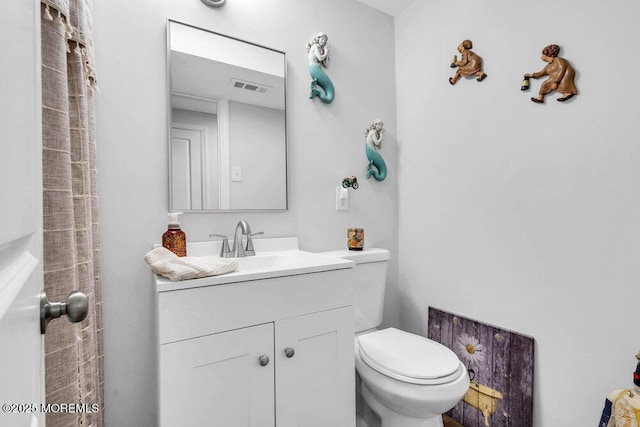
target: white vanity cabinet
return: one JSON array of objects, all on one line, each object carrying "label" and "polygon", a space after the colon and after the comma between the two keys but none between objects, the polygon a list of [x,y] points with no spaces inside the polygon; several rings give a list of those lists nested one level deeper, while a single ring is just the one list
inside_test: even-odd
[{"label": "white vanity cabinet", "polygon": [[280,321],[275,323],[275,367],[276,371],[275,386],[276,418],[278,427],[297,427],[301,426],[330,427],[355,426],[355,409],[354,405],[355,393],[354,336],[353,307],[345,307]]},{"label": "white vanity cabinet", "polygon": [[334,270],[225,283],[201,279],[179,282],[171,282],[156,278],[158,316],[160,425],[164,427],[185,426],[258,427],[355,427],[354,313],[351,265],[345,264]]},{"label": "white vanity cabinet", "polygon": [[273,359],[273,324],[271,323],[163,345],[160,350],[160,409],[162,426],[274,426],[275,415],[273,402],[274,382],[273,364],[269,363],[263,367],[258,362],[260,358]]}]

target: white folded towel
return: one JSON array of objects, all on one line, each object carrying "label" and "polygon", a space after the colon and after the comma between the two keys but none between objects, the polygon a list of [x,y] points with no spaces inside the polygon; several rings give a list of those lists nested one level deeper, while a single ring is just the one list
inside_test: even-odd
[{"label": "white folded towel", "polygon": [[215,256],[201,257],[179,257],[169,250],[163,247],[159,247],[150,251],[145,255],[144,259],[150,266],[153,273],[161,275],[168,278],[173,281],[177,281],[214,276],[232,272],[238,270],[239,264],[236,259],[228,259]]}]

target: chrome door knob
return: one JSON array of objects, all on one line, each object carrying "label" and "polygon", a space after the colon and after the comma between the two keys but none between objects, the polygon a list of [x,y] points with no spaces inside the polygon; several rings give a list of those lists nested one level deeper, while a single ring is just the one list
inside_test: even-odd
[{"label": "chrome door knob", "polygon": [[69,321],[73,323],[79,322],[85,319],[88,313],[89,307],[88,299],[87,295],[79,291],[71,292],[68,296],[66,302],[53,302],[49,301],[45,291],[43,290],[40,295],[40,318],[41,334],[45,334],[48,323],[53,319],[66,315]]},{"label": "chrome door knob", "polygon": [[291,358],[294,356],[295,352],[296,351],[292,348],[288,347],[284,350],[285,355],[287,358]]},{"label": "chrome door knob", "polygon": [[269,357],[265,355],[261,355],[258,359],[260,366],[267,366],[269,362]]}]

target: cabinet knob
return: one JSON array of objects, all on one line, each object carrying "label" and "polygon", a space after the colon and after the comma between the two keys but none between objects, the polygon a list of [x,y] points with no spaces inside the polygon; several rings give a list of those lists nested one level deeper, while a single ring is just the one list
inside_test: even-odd
[{"label": "cabinet knob", "polygon": [[284,351],[286,357],[288,358],[292,358],[294,356],[295,352],[293,348],[287,347]]},{"label": "cabinet knob", "polygon": [[261,355],[260,357],[259,355],[258,361],[261,367],[262,366],[267,366],[269,362],[269,357],[265,355]]}]

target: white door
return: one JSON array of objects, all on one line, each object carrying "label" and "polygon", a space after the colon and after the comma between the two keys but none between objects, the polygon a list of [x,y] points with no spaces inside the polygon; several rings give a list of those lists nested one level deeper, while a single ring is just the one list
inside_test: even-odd
[{"label": "white door", "polygon": [[162,427],[185,426],[240,427],[275,427],[274,397],[273,322],[256,326],[160,345],[160,423]]},{"label": "white door", "polygon": [[355,423],[355,372],[353,307],[349,306],[284,320],[276,322],[275,347],[276,377],[276,417],[278,427],[353,427]]},{"label": "white door", "polygon": [[206,151],[205,146],[206,136],[205,127],[185,125],[180,125],[173,123],[171,137],[171,182],[172,210],[179,210],[202,209],[209,207],[205,204],[206,198]]},{"label": "white door", "polygon": [[0,40],[11,41],[3,44],[3,60],[0,69],[0,156],[2,163],[0,169],[0,355],[0,425],[19,427],[45,425],[40,405],[44,400],[44,341],[40,333],[39,312],[39,293],[43,288],[42,265],[41,106],[39,0],[2,0],[3,10],[0,16]]}]

